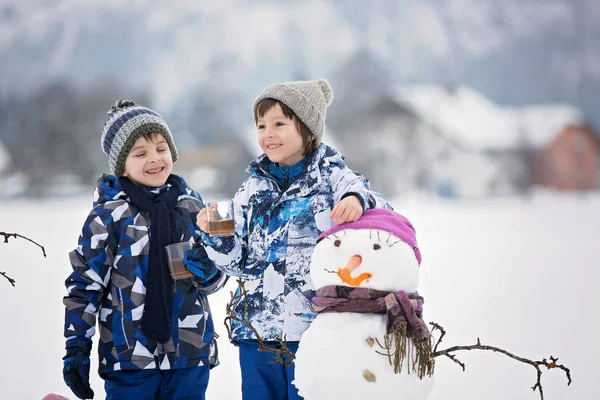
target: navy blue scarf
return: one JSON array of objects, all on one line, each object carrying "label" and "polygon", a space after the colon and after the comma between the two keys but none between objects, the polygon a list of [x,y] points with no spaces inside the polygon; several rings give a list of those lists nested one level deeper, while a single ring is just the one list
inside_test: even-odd
[{"label": "navy blue scarf", "polygon": [[171,336],[172,320],[172,301],[173,281],[169,272],[165,246],[180,241],[180,235],[177,226],[177,215],[175,208],[179,195],[183,190],[183,181],[179,176],[171,174],[166,183],[172,186],[158,194],[149,193],[147,189],[135,184],[125,177],[120,177],[119,182],[125,193],[133,203],[150,216],[150,236],[148,270],[145,284],[146,288],[145,304],[141,324],[142,332],[149,338],[163,344],[169,341]]}]

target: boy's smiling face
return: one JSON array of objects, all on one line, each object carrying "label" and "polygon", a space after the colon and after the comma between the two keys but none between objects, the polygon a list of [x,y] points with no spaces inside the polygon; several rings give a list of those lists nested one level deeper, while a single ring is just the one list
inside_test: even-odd
[{"label": "boy's smiling face", "polygon": [[263,116],[258,118],[256,124],[258,135],[258,141],[262,150],[268,157],[270,161],[278,163],[282,166],[290,166],[296,164],[304,158],[305,148],[302,137],[293,120],[285,116],[279,104],[278,103],[266,112]]},{"label": "boy's smiling face", "polygon": [[127,157],[125,163],[123,176],[127,177],[135,183],[147,187],[159,187],[164,186],[173,168],[172,154],[168,144],[164,136],[159,133],[154,133],[148,138],[143,136],[137,139]]}]

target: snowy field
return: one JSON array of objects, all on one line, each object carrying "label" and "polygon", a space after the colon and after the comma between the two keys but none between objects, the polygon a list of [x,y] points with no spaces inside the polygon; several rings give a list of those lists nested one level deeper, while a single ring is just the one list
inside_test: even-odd
[{"label": "snowy field", "polygon": [[[567,388],[565,375],[559,370],[544,371],[542,382],[547,400],[600,400],[600,372],[596,366],[600,358],[600,347],[594,342],[600,326],[598,307],[600,303],[600,196],[559,196],[538,192],[531,200],[511,199],[450,202],[414,197],[392,201],[397,211],[409,217],[415,225],[423,257],[420,292],[425,298],[425,320],[439,322],[448,332],[444,341],[445,346],[473,344],[478,336],[484,344],[495,345],[527,358],[539,359],[553,355],[572,370],[573,384]],[[67,201],[39,203],[5,203],[0,206],[0,231],[21,233],[43,244],[49,256],[45,259],[39,250],[24,240],[12,240],[7,244],[0,244],[0,268],[16,280],[16,289],[0,276],[1,330],[2,356],[0,360],[0,399],[40,399],[50,391],[75,399],[63,382],[61,371],[64,352],[62,296],[66,293],[63,283],[70,270],[67,254],[76,244],[79,232],[91,203],[88,198]],[[429,400],[454,399],[470,400],[495,399],[536,400],[540,396],[530,390],[536,379],[534,368],[495,353],[477,351],[457,354],[467,366],[465,373],[448,359],[437,359],[436,382]],[[226,332],[222,324],[225,304],[234,285],[233,280],[225,289],[210,298],[220,339],[221,365],[213,370],[207,399],[241,400],[237,350],[226,341]],[[98,399],[104,398],[102,382],[96,374],[97,358],[94,352],[92,359],[92,385]],[[401,399],[401,393],[393,393],[388,399]]]}]

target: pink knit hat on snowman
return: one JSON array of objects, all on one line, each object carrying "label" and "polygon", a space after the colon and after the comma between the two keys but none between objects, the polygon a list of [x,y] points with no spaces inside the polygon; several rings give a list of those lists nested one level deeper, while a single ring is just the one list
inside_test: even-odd
[{"label": "pink knit hat on snowman", "polygon": [[421,254],[417,245],[415,228],[407,218],[389,209],[377,208],[365,211],[359,220],[352,222],[334,226],[320,235],[318,240],[333,233],[346,229],[373,229],[387,232],[393,234],[413,248],[418,263],[421,264]]},{"label": "pink knit hat on snowman", "polygon": [[44,396],[45,397],[41,400],[69,400],[69,399],[63,396],[57,394],[51,393]]}]

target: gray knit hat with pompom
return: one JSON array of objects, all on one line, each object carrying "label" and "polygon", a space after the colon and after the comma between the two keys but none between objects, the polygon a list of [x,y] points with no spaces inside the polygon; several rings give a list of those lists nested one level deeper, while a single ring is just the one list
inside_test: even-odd
[{"label": "gray knit hat with pompom", "polygon": [[257,106],[261,101],[269,98],[277,100],[289,107],[296,115],[310,130],[313,134],[318,145],[321,141],[324,130],[327,108],[331,103],[333,96],[332,88],[326,80],[299,81],[293,81],[275,84],[267,86],[259,95],[254,102],[253,109],[254,115],[256,115]]},{"label": "gray knit hat with pompom", "polygon": [[120,100],[109,110],[107,119],[102,130],[101,143],[103,152],[109,157],[109,166],[113,174],[118,177],[123,174],[125,162],[130,150],[138,139],[145,134],[156,133],[162,134],[168,143],[171,153],[173,162],[176,162],[178,158],[178,153],[173,140],[172,135],[166,123],[159,114],[148,108],[140,106],[129,100]]}]

